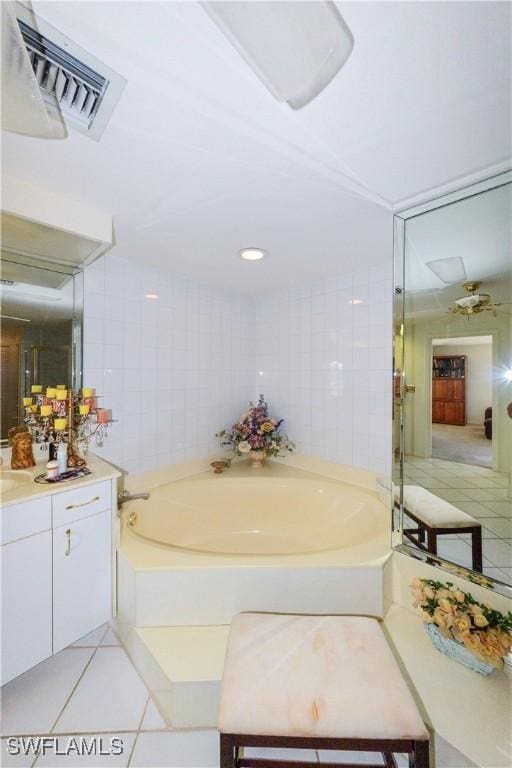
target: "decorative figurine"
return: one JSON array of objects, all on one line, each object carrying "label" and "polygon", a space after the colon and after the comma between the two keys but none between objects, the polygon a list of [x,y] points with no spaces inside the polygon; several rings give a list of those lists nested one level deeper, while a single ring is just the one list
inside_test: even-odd
[{"label": "decorative figurine", "polygon": [[24,469],[36,466],[36,463],[33,455],[32,444],[32,437],[27,429],[17,427],[9,430],[9,441],[12,447],[11,466],[12,469]]}]

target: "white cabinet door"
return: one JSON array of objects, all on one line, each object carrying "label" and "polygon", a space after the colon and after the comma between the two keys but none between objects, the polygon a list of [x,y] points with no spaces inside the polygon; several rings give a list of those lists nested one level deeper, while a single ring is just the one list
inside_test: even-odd
[{"label": "white cabinet door", "polygon": [[2,643],[1,666],[3,684],[52,655],[52,532],[50,530],[1,546],[2,570]]},{"label": "white cabinet door", "polygon": [[107,621],[111,618],[111,518],[110,511],[106,511],[53,529],[53,652],[57,652]]}]

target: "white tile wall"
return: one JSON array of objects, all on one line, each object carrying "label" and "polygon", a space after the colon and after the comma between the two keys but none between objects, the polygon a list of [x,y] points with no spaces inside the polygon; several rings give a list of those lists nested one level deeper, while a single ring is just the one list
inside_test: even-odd
[{"label": "white tile wall", "polygon": [[389,473],[391,458],[392,285],[391,264],[385,268],[360,271],[273,296],[259,304],[257,359],[257,376],[259,388],[272,404],[272,410],[286,420],[286,428],[301,452],[341,463]]},{"label": "white tile wall", "polygon": [[[104,395],[102,402],[118,421],[111,429],[103,447],[91,446],[96,453],[131,472],[144,471],[191,458],[201,458],[219,450],[214,434],[244,409],[253,392],[249,357],[241,352],[253,346],[248,341],[250,313],[244,311],[241,297],[228,295],[172,276],[167,272],[145,267],[113,254],[107,254],[85,270],[84,343],[84,386],[91,386]],[[158,294],[158,300],[145,298],[147,293]]]},{"label": "white tile wall", "polygon": [[[382,472],[390,472],[391,356],[391,321],[392,305],[391,262],[384,268],[363,271],[257,299],[225,294],[109,254],[85,271],[84,385],[96,387],[118,420],[103,448],[94,451],[131,472],[143,471],[190,458],[199,458],[219,451],[214,432],[231,423],[260,392],[264,393],[274,415],[286,418],[286,429],[302,453]],[[157,293],[158,300],[146,299],[145,293]]]}]

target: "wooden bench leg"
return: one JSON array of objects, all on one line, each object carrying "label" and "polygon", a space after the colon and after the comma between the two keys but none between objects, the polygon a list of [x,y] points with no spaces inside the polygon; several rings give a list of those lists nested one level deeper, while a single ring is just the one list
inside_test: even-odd
[{"label": "wooden bench leg", "polygon": [[435,529],[427,528],[427,548],[430,553],[436,555],[437,553],[437,533]]},{"label": "wooden bench leg", "polygon": [[429,740],[425,741],[420,741],[414,742],[414,751],[409,754],[409,768],[429,768],[430,761],[429,754]]},{"label": "wooden bench leg", "polygon": [[472,543],[472,566],[473,570],[481,573],[483,569],[482,556],[482,538],[481,525],[472,529],[471,533]]},{"label": "wooden bench leg", "polygon": [[220,768],[235,768],[236,764],[235,754],[235,743],[233,735],[221,733],[220,736]]}]

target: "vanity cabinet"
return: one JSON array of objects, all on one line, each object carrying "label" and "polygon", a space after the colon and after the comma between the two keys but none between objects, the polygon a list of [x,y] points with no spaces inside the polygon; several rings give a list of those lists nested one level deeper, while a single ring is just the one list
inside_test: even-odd
[{"label": "vanity cabinet", "polygon": [[6,682],[32,667],[52,654],[52,538],[51,529],[43,532],[2,545],[2,562],[2,683]]},{"label": "vanity cabinet", "polygon": [[1,685],[74,642],[110,619],[113,614],[113,568],[117,519],[111,512],[115,509],[117,493],[116,477],[62,491],[51,492],[36,499],[3,505],[1,512],[2,612]]},{"label": "vanity cabinet", "polygon": [[110,512],[101,512],[77,521],[65,524],[53,529],[53,653],[59,651],[98,626],[108,621],[111,615],[110,572]]}]

